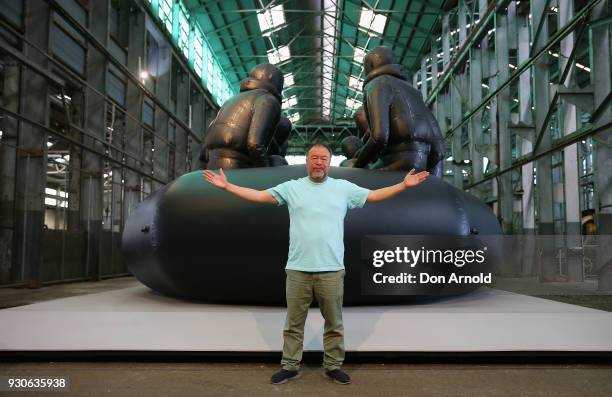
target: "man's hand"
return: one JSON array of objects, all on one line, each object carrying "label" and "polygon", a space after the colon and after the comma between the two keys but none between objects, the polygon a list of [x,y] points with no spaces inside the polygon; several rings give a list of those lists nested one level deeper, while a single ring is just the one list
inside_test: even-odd
[{"label": "man's hand", "polygon": [[416,174],[415,173],[415,169],[412,169],[406,176],[403,181],[405,186],[408,188],[414,187],[426,180],[429,175],[429,172],[425,171],[420,172]]},{"label": "man's hand", "polygon": [[226,177],[222,169],[220,169],[220,174],[216,174],[209,170],[205,170],[201,173],[206,181],[216,187],[225,190],[228,186],[228,182]]},{"label": "man's hand", "polygon": [[367,198],[367,202],[378,202],[386,200],[398,194],[408,188],[415,187],[421,183],[429,176],[429,172],[423,171],[416,174],[413,168],[405,177],[403,181],[394,185],[370,191]]},{"label": "man's hand", "polygon": [[270,192],[266,190],[261,191],[249,188],[239,186],[229,183],[222,169],[220,168],[220,173],[216,174],[209,170],[205,170],[201,173],[207,182],[220,189],[222,189],[243,199],[254,202],[274,204],[278,204],[278,202]]}]

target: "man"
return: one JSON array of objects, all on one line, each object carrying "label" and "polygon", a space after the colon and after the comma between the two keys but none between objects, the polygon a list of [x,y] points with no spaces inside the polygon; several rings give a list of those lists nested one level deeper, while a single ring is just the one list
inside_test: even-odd
[{"label": "man", "polygon": [[208,170],[203,171],[204,178],[213,185],[246,200],[279,205],[287,204],[290,218],[290,242],[286,274],[287,316],[283,334],[284,338],[282,369],[274,374],[271,379],[272,384],[280,384],[299,377],[299,368],[303,350],[304,324],[314,293],[325,321],[323,340],[324,344],[324,366],[326,376],[341,384],[348,384],[351,378],[340,369],[345,357],[343,332],[342,313],[344,266],[344,247],[343,243],[344,221],[347,209],[360,208],[367,202],[378,202],[391,198],[407,188],[416,186],[425,180],[429,174],[425,171],[415,174],[412,169],[401,183],[376,190],[365,189],[345,180],[328,177],[332,152],[326,145],[318,143],[310,146],[306,152],[308,177],[288,181],[266,190],[258,190],[242,187],[229,183],[221,168],[219,176]]}]

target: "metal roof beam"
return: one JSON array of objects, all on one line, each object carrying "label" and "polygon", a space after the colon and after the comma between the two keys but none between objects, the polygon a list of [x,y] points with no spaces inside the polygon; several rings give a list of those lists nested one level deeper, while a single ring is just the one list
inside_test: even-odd
[{"label": "metal roof beam", "polygon": [[[332,13],[322,10],[298,9],[284,9],[283,11],[287,13],[298,13],[321,14],[330,14]],[[211,15],[235,13],[243,13],[260,12],[262,9],[237,9],[235,10],[224,10],[217,13],[211,13]],[[374,9],[373,11],[377,13],[403,13],[404,11],[400,10],[386,9]],[[439,15],[439,12],[424,12],[424,14],[431,15]],[[217,1],[214,2],[217,3]]]},{"label": "metal roof beam", "polygon": [[[413,1],[417,3],[418,3],[425,7],[425,8],[429,8],[435,11],[436,12],[428,13],[429,14],[433,14],[438,15],[441,13],[437,10],[440,8],[441,4],[436,7],[435,7],[431,5],[431,1],[415,0]],[[386,11],[387,10],[378,9],[374,7],[370,6],[370,5],[367,0],[362,0],[363,4],[364,2],[365,7],[374,12],[381,13]],[[405,12],[403,11],[395,11],[398,12]],[[442,4],[445,1],[441,1]]]},{"label": "metal roof beam", "polygon": [[[257,38],[262,38],[262,34],[256,35],[227,35],[227,34],[223,37],[230,37],[236,39],[236,38],[241,39],[248,38],[246,39]],[[327,35],[323,34],[307,35],[301,35],[301,38],[308,38],[306,39],[315,38],[321,38]],[[356,35],[358,36],[348,36],[344,35],[343,38],[348,40],[357,39],[364,36]],[[410,37],[409,35],[405,36],[397,36],[393,38],[400,39],[406,39]],[[415,38],[426,38],[430,35],[424,36],[415,36]],[[389,39],[379,38],[382,41],[389,41]],[[351,47],[355,47],[352,44]]]},{"label": "metal roof beam", "polygon": [[[401,55],[399,59],[400,63],[405,59],[407,50],[408,49],[404,48]],[[421,5],[421,8],[419,13],[417,17],[417,24],[418,24],[421,18],[421,11],[423,10],[425,6]],[[413,38],[411,36],[406,43],[410,46],[412,43]],[[417,50],[417,59],[420,54],[425,43],[423,43],[423,45],[420,50]],[[411,69],[415,68],[414,67],[414,63],[413,63],[410,68]],[[432,23],[431,29],[433,29],[433,25]],[[414,33],[414,32],[415,31],[411,32]]]},{"label": "metal roof beam", "polygon": [[[233,69],[236,65],[230,57],[224,57],[228,59]],[[246,67],[244,64],[240,64],[247,75],[248,75],[248,70],[247,72]],[[203,9],[207,11],[208,11],[208,8],[206,4],[202,4]],[[222,37],[218,38],[222,45],[225,47],[225,43],[223,42]],[[225,17],[223,17],[224,24],[227,24]],[[214,28],[214,22],[211,18],[211,23]],[[234,39],[230,39],[232,44],[234,43]],[[235,51],[237,55],[240,55],[238,51],[237,50]],[[221,7],[216,3],[215,1],[215,5],[218,7]]]}]

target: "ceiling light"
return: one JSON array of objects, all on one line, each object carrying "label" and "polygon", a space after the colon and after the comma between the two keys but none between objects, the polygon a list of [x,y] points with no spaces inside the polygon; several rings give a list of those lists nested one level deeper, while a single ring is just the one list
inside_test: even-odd
[{"label": "ceiling light", "polygon": [[577,67],[586,71],[586,72],[590,72],[591,70],[590,68],[586,66],[579,63],[576,63],[576,67]]}]

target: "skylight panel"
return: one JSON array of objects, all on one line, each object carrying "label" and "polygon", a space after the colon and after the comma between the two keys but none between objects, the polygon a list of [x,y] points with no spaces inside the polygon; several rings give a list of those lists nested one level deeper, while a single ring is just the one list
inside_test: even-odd
[{"label": "skylight panel", "polygon": [[346,103],[347,108],[353,110],[361,106],[362,104],[362,103],[352,98],[347,98]]},{"label": "skylight panel", "polygon": [[294,77],[293,73],[289,73],[284,75],[284,86],[287,87],[294,85]]},{"label": "skylight panel", "polygon": [[331,79],[333,74],[333,62],[325,62],[323,68],[323,77]]},{"label": "skylight panel", "polygon": [[297,104],[297,96],[295,95],[293,95],[288,98],[283,100],[282,105],[282,109],[285,110]]},{"label": "skylight panel", "polygon": [[324,97],[322,101],[322,107],[325,112],[326,110],[328,114],[328,116],[331,109],[331,99],[327,97]]},{"label": "skylight panel", "polygon": [[281,62],[286,60],[290,58],[291,56],[290,50],[288,46],[280,46],[279,48],[278,46],[278,51],[281,58]]},{"label": "skylight panel", "polygon": [[355,47],[354,51],[354,55],[353,60],[354,62],[361,65],[363,62],[364,58],[366,54],[366,50],[362,48],[356,47]]},{"label": "skylight panel", "polygon": [[277,27],[282,25],[285,24],[285,21],[283,5],[278,5],[276,6],[271,8],[270,12],[272,19],[272,28]]},{"label": "skylight panel", "polygon": [[277,64],[288,60],[291,56],[289,47],[285,45],[286,46],[280,46],[267,51],[269,61],[273,64]]},{"label": "skylight panel", "polygon": [[298,113],[294,113],[290,115],[289,114],[288,119],[294,124],[300,120],[300,114]]},{"label": "skylight panel", "polygon": [[324,98],[322,102],[322,115],[325,117],[329,117],[331,110],[331,103],[333,79],[333,58],[329,57],[325,57],[323,61],[322,76],[321,75],[322,87],[322,97]]},{"label": "skylight panel", "polygon": [[366,8],[362,8],[359,22],[359,26],[369,31],[375,32],[378,34],[382,34],[384,30],[386,23],[387,17],[382,14],[377,14],[370,10]]},{"label": "skylight panel", "polygon": [[329,118],[331,111],[331,99],[333,96],[333,85],[336,48],[336,27],[338,10],[336,2],[331,0],[323,0],[323,8],[326,12],[322,26],[323,33],[322,44],[322,62],[323,66],[321,72],[321,76],[322,112],[322,118]]},{"label": "skylight panel", "polygon": [[359,91],[362,89],[363,81],[363,79],[359,79],[358,77],[351,75],[349,78],[349,87]]},{"label": "skylight panel", "polygon": [[257,16],[260,27],[262,33],[268,32],[283,26],[285,23],[284,10],[283,5],[279,5],[258,13],[257,12]]}]

